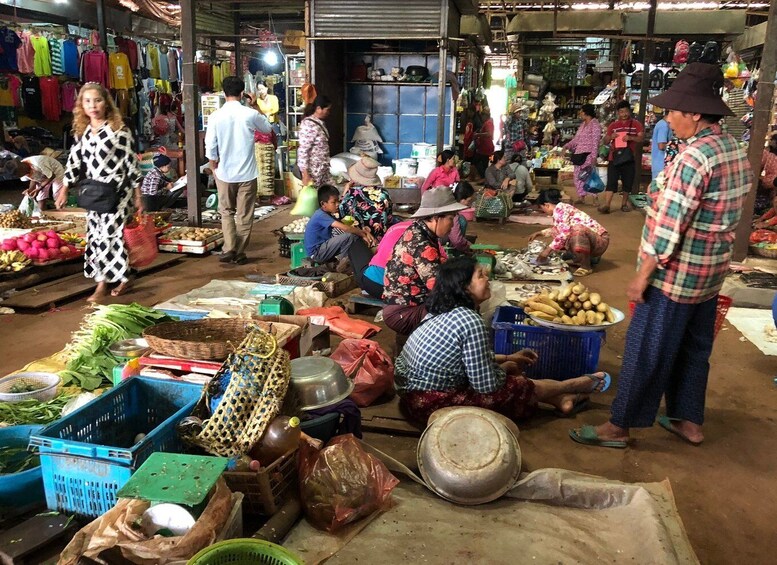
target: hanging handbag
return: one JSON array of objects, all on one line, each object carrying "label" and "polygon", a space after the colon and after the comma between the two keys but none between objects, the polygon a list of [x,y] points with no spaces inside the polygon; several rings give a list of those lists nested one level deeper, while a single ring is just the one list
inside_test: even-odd
[{"label": "hanging handbag", "polygon": [[572,164],[576,166],[580,166],[584,164],[591,152],[586,152],[584,153],[575,153],[571,155],[570,160]]},{"label": "hanging handbag", "polygon": [[77,203],[80,208],[99,213],[114,213],[117,211],[119,202],[119,186],[113,182],[104,182],[86,178],[86,166],[83,160],[83,156],[80,154],[81,164],[79,179],[76,185],[77,189]]}]

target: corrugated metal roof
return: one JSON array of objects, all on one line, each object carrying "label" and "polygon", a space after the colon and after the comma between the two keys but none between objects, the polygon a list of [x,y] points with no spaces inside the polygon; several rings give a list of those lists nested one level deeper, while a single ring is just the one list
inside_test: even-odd
[{"label": "corrugated metal roof", "polygon": [[311,0],[312,21],[311,32],[313,38],[322,39],[336,39],[359,38],[382,39],[423,38],[429,39],[440,38],[442,27],[441,14],[442,0],[415,0],[405,3],[401,3],[395,0],[372,0],[368,3],[361,0]]}]

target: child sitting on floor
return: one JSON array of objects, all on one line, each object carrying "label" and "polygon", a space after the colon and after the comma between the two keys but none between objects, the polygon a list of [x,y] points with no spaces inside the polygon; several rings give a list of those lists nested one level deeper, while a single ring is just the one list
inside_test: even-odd
[{"label": "child sitting on floor", "polygon": [[[304,236],[304,247],[309,258],[315,263],[327,263],[336,257],[341,259],[347,258],[348,252],[353,242],[359,238],[363,239],[368,246],[372,247],[375,243],[373,236],[357,227],[351,226],[335,219],[333,215],[338,209],[340,194],[335,186],[324,184],[318,190],[318,200],[320,207],[313,215],[307,225]],[[333,228],[343,233],[333,233]]]}]

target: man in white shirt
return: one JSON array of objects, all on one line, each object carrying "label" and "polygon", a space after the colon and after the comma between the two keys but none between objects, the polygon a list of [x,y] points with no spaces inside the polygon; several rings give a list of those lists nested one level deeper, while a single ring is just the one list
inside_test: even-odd
[{"label": "man in white shirt", "polygon": [[[244,81],[237,77],[231,76],[223,79],[222,84],[226,100],[222,107],[209,116],[205,140],[206,155],[217,184],[219,207],[224,235],[224,247],[220,261],[242,264],[248,261],[245,253],[251,234],[256,196],[258,171],[254,151],[254,132],[268,133],[272,130],[269,121],[256,109],[254,96],[244,92]],[[245,107],[241,104],[242,96],[249,100]]]}]

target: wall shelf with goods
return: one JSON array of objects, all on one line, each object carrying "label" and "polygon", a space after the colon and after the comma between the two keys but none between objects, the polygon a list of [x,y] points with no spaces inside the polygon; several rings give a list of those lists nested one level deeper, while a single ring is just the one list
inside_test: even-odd
[{"label": "wall shelf with goods", "polygon": [[[346,48],[346,78],[344,146],[349,149],[356,128],[364,124],[365,117],[369,115],[383,140],[381,147],[384,153],[378,156],[382,164],[391,166],[393,159],[410,158],[413,143],[437,143],[437,121],[440,98],[438,85],[430,82],[384,81],[369,80],[372,72],[382,68],[385,75],[391,75],[392,69],[401,68],[403,72],[410,66],[426,67],[431,78],[440,71],[439,52],[429,50],[429,43],[409,41],[393,45],[391,50],[377,51],[370,48],[369,42],[354,42]],[[444,100],[445,129],[444,144],[450,144],[454,117],[451,87],[446,84]],[[456,70],[456,57],[449,56],[446,63],[447,70]],[[366,48],[362,51],[358,49],[360,45]]]},{"label": "wall shelf with goods", "polygon": [[299,124],[303,117],[303,102],[301,94],[302,88],[307,79],[306,66],[306,58],[304,53],[284,56],[286,81],[285,96],[285,123],[287,132],[288,162],[289,167],[296,162],[297,135]]}]

